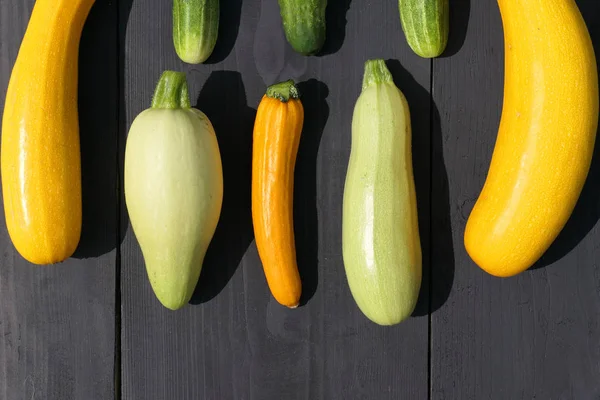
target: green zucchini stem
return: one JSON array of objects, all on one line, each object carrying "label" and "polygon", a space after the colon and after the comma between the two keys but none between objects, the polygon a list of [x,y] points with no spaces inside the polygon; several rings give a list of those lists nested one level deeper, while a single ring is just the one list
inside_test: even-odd
[{"label": "green zucchini stem", "polygon": [[364,90],[373,85],[385,83],[393,84],[393,78],[385,63],[386,62],[382,59],[367,60],[365,64],[365,69],[363,81],[362,90]]},{"label": "green zucchini stem", "polygon": [[295,99],[299,99],[299,92],[295,85],[293,80],[287,80],[289,81],[282,82],[269,86],[266,93],[268,97],[277,99],[284,103],[290,100],[290,98]]},{"label": "green zucchini stem", "polygon": [[170,71],[164,71],[156,87],[152,102],[152,108],[165,109],[170,109],[189,108],[191,107],[188,89],[188,86],[185,73]]}]

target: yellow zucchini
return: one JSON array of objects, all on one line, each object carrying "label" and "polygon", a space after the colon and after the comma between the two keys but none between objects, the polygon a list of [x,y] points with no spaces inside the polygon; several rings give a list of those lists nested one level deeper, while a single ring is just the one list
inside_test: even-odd
[{"label": "yellow zucchini", "polygon": [[83,25],[95,0],[37,0],[35,5],[13,69],[8,88],[2,123],[1,156],[2,187],[7,228],[12,241],[20,254],[29,261],[36,264],[48,264],[63,261],[74,253],[80,239],[82,216],[80,150],[77,101],[79,43]]},{"label": "yellow zucchini", "polygon": [[589,171],[598,126],[598,81],[595,55],[587,28],[574,0],[499,0],[505,36],[505,81],[504,104],[497,140],[485,185],[467,223],[465,235],[465,246],[470,256],[479,266],[492,275],[506,277],[525,271],[539,259],[559,234],[573,211]]}]

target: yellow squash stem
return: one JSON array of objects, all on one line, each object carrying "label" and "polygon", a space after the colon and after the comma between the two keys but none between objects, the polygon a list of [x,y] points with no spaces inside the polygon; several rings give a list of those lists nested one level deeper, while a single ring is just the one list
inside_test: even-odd
[{"label": "yellow squash stem", "polygon": [[80,150],[77,99],[79,43],[83,25],[95,0],[37,0],[35,5],[14,66],[8,87],[2,123],[1,156],[2,187],[7,228],[12,241],[19,253],[30,262],[37,264],[48,264],[60,262],[72,255],[80,239],[82,216]]}]

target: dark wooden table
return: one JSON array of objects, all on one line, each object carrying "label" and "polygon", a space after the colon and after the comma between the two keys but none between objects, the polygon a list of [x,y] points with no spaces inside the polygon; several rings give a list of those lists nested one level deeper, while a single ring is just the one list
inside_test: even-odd
[{"label": "dark wooden table", "polygon": [[[600,231],[595,227],[600,215],[600,161],[596,155],[588,181],[572,218],[554,245],[535,267],[517,277],[501,280],[485,274],[467,257],[462,240],[465,221],[483,184],[496,136],[502,102],[504,50],[500,17],[495,0],[452,0],[451,40],[445,56],[432,61],[419,58],[409,50],[401,31],[396,0],[329,0],[328,42],[323,56],[306,58],[293,53],[283,38],[276,0],[223,0],[219,43],[207,65],[189,66],[178,61],[171,40],[171,2],[162,0],[97,0],[84,30],[80,53],[80,115],[83,173],[84,223],[81,243],[74,257],[57,266],[35,267],[22,260],[9,241],[1,213],[0,252],[0,400],[15,400],[328,399],[600,399]],[[129,226],[123,199],[121,169],[126,135],[133,118],[149,105],[155,84],[163,69],[187,71],[193,102],[208,115],[216,128],[224,166],[225,192],[222,216],[191,305],[175,313],[162,308],[152,293],[137,242]],[[413,124],[415,168],[424,263],[422,295],[414,317],[396,327],[382,328],[371,323],[359,312],[348,289],[341,257],[342,194],[350,146],[351,115],[360,87],[365,59],[388,58],[395,80],[410,102]],[[304,305],[295,311],[282,308],[270,296],[253,241],[250,208],[250,167],[252,127],[257,105],[268,83],[290,78],[300,81],[307,116],[297,164],[295,206],[298,255],[305,291]],[[0,102],[4,94],[34,0],[0,0]],[[600,47],[600,3],[596,0],[577,0],[599,51]]]}]

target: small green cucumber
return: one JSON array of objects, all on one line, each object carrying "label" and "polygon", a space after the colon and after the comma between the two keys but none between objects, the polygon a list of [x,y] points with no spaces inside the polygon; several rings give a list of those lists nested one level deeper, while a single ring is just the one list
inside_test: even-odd
[{"label": "small green cucumber", "polygon": [[278,0],[284,29],[287,40],[295,51],[304,55],[312,55],[318,53],[321,49],[325,41],[326,33],[326,26],[325,13],[327,5],[327,0]]},{"label": "small green cucumber", "polygon": [[174,0],[173,7],[173,39],[176,52],[182,61],[191,64],[197,64],[205,62],[213,51],[217,41],[219,25],[219,0]]},{"label": "small green cucumber", "polygon": [[445,49],[447,44],[449,31],[449,0],[399,0],[399,8],[402,27],[409,45],[416,54],[424,58],[432,58],[441,55]]}]

